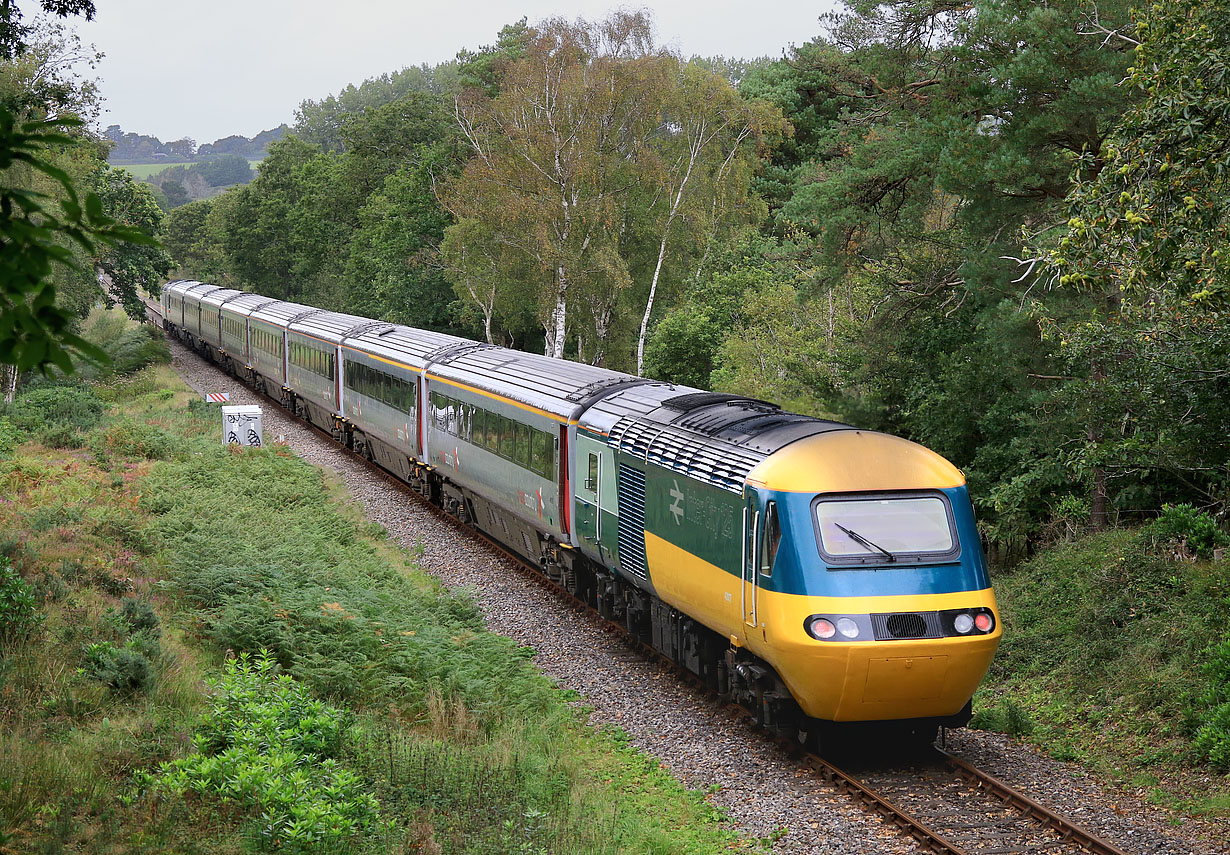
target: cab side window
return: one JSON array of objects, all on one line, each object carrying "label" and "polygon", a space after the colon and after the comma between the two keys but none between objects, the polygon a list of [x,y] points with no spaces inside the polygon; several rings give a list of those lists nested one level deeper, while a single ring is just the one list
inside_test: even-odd
[{"label": "cab side window", "polygon": [[759,571],[762,575],[771,576],[774,562],[781,540],[781,531],[776,502],[769,502],[766,506],[759,561]]}]

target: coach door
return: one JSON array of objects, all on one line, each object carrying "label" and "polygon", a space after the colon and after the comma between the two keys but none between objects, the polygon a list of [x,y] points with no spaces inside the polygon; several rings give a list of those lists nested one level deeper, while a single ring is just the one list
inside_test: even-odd
[{"label": "coach door", "polygon": [[742,552],[742,593],[745,636],[757,631],[763,638],[764,622],[760,607],[761,593],[765,584],[771,579],[776,553],[781,540],[781,526],[776,502],[764,496],[756,489],[750,487],[745,489],[744,524],[744,546]]},{"label": "coach door", "polygon": [[748,488],[745,492],[745,502],[743,512],[743,524],[744,538],[741,561],[741,595],[744,623],[744,635],[750,635],[759,625],[755,563],[755,558],[760,531],[761,517],[757,493],[754,489]]}]

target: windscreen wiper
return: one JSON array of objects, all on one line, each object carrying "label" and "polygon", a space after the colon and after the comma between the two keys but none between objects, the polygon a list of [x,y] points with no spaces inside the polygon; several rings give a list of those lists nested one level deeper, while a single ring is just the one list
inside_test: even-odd
[{"label": "windscreen wiper", "polygon": [[894,554],[886,549],[874,543],[855,531],[844,526],[839,523],[834,523],[834,525],[849,536],[853,540],[867,549],[877,551],[884,555],[891,562],[895,562],[896,558]]}]

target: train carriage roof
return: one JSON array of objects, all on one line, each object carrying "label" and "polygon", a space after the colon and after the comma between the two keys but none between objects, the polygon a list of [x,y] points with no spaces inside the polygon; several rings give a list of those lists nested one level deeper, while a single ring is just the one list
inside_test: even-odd
[{"label": "train carriage roof", "polygon": [[278,301],[272,298],[246,292],[242,292],[240,295],[226,300],[222,307],[223,313],[230,313],[246,317],[252,315],[255,310],[261,307]]},{"label": "train carriage roof", "polygon": [[740,492],[749,474],[773,453],[798,440],[828,432],[854,430],[846,424],[784,412],[777,405],[750,398],[662,384],[651,384],[617,391],[596,404],[581,417],[582,427],[608,435],[609,444],[630,455],[733,492]]},{"label": "train carriage roof", "polygon": [[200,298],[214,291],[223,290],[220,286],[215,285],[211,283],[194,282],[189,284],[182,291],[184,298],[193,302],[199,302]]},{"label": "train carriage roof", "polygon": [[580,363],[473,342],[436,355],[437,362],[429,368],[430,376],[495,394],[569,420],[575,419],[589,403],[616,388],[649,382],[630,375]]},{"label": "train carriage roof", "polygon": [[338,345],[351,330],[373,323],[371,319],[358,316],[321,310],[315,310],[296,318],[292,318],[288,326],[289,331],[306,335]]},{"label": "train carriage roof", "polygon": [[233,289],[223,288],[219,288],[202,294],[200,301],[203,305],[220,306],[234,299],[244,296],[245,292]]},{"label": "train carriage roof", "polygon": [[198,280],[188,280],[174,280],[163,285],[161,291],[163,293],[181,293],[193,286],[201,284]]},{"label": "train carriage roof", "polygon": [[377,321],[372,321],[348,332],[343,342],[344,346],[374,357],[406,366],[420,371],[431,362],[433,356],[473,342],[456,336]]},{"label": "train carriage roof", "polygon": [[250,314],[251,318],[280,327],[285,328],[292,319],[302,316],[306,313],[322,311],[306,305],[278,300],[261,306]]}]

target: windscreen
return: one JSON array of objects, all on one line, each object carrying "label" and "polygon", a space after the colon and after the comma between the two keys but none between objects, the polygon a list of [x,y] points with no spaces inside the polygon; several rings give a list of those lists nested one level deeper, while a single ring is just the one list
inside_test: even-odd
[{"label": "windscreen", "polygon": [[842,559],[878,558],[892,562],[902,555],[915,557],[921,554],[941,554],[955,552],[954,534],[945,502],[941,498],[933,496],[915,496],[860,499],[834,499],[817,501],[815,510],[822,550],[827,556]]}]

